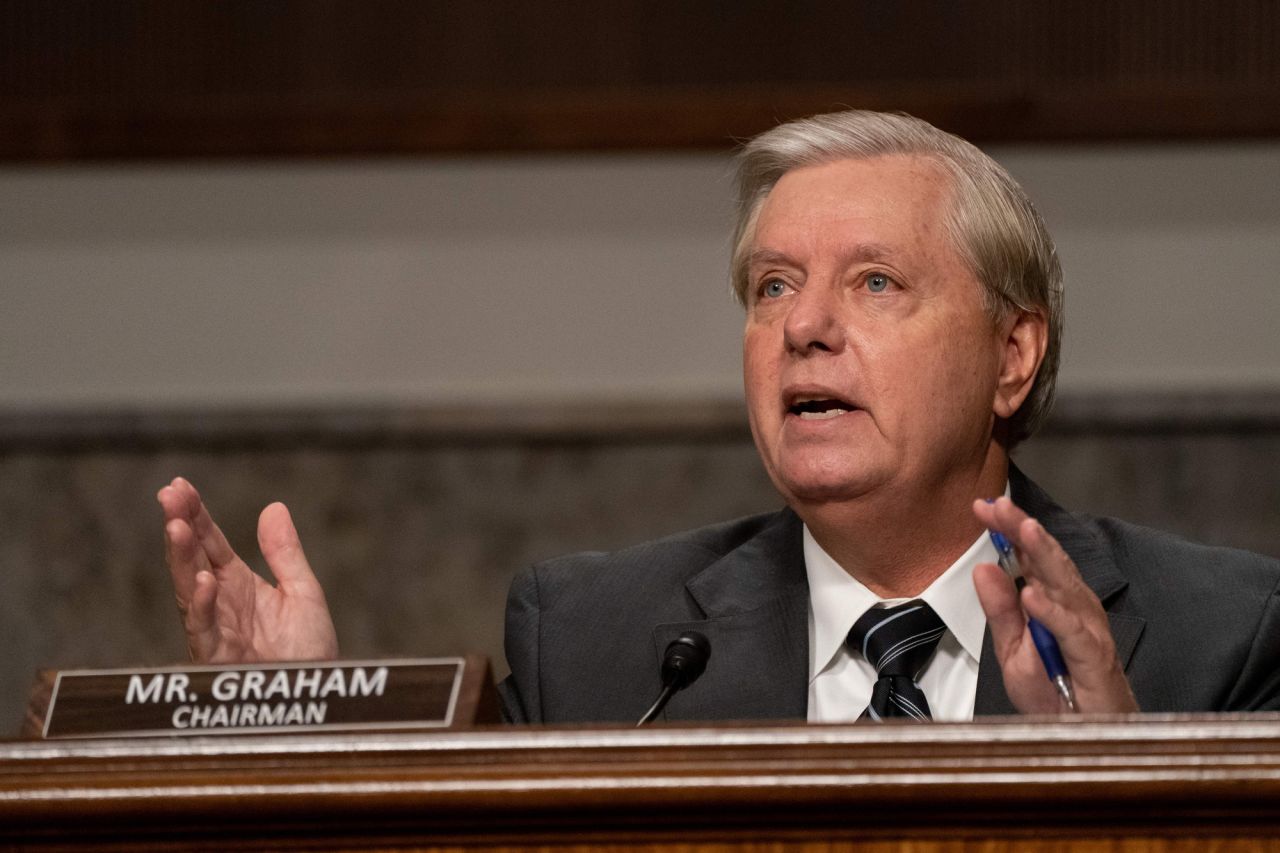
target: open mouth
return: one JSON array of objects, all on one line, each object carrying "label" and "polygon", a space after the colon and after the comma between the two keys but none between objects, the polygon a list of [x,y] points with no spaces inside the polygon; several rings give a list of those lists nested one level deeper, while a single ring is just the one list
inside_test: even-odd
[{"label": "open mouth", "polygon": [[791,404],[788,408],[788,414],[793,415],[805,420],[819,420],[835,418],[857,410],[857,407],[838,399],[830,398],[823,399],[801,400]]}]

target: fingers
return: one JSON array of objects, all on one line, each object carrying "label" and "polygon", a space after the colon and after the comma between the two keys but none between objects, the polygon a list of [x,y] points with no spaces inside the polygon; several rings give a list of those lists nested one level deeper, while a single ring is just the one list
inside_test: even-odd
[{"label": "fingers", "polygon": [[[983,525],[1004,535],[1016,549],[1019,566],[1027,582],[1017,597],[1022,607],[1053,634],[1075,682],[1077,701],[1085,711],[1130,711],[1138,709],[1116,653],[1107,618],[1100,601],[1083,580],[1073,560],[1041,524],[1004,497],[992,503],[974,502],[974,514]],[[1010,696],[1022,711],[1040,707],[1043,690],[1036,691],[1035,682],[1046,684],[1044,670],[1024,666],[1033,656],[1033,645],[1026,630],[1019,630],[1014,640],[1013,610],[1009,601],[1011,582],[1002,588],[989,565],[975,569],[974,582],[988,619]]]},{"label": "fingers", "polygon": [[988,563],[975,566],[973,580],[980,603],[986,615],[994,646],[998,659],[1004,660],[1016,652],[1026,628],[1026,618],[1021,606],[1018,592],[1013,582],[999,567]]},{"label": "fingers", "polygon": [[222,642],[216,609],[219,583],[213,572],[237,559],[210,517],[194,487],[186,480],[179,478],[158,491],[157,497],[165,516],[165,554],[191,658],[199,662],[213,662],[218,659]]},{"label": "fingers", "polygon": [[337,641],[323,593],[304,554],[288,510],[280,503],[270,505],[260,515],[258,535],[263,555],[279,584],[269,585],[236,556],[192,485],[179,477],[156,494],[165,514],[166,556],[173,579],[177,601],[193,660],[205,663],[245,662],[251,660],[330,659],[337,655]]},{"label": "fingers", "polygon": [[183,487],[186,483],[180,479],[159,490],[156,496],[164,514],[165,556],[181,611],[188,609],[194,588],[196,573],[211,568],[207,556],[198,546],[195,533],[190,521],[187,496]]},{"label": "fingers", "polygon": [[229,564],[238,558],[220,529],[214,522],[195,487],[188,481],[180,476],[158,492],[156,496],[164,511],[166,520],[183,520],[194,533],[195,540],[213,567]]},{"label": "fingers", "polygon": [[320,589],[305,554],[289,511],[283,503],[268,504],[259,517],[258,538],[261,551],[281,590],[287,594],[315,594]]},{"label": "fingers", "polygon": [[1015,548],[1019,566],[1027,582],[1021,596],[1021,602],[1029,614],[1044,623],[1054,635],[1073,636],[1081,630],[1089,618],[1105,620],[1100,604],[1082,580],[1074,563],[1058,543],[1036,520],[1031,518],[1010,500],[1003,497],[991,504],[981,501],[975,502],[974,511],[981,522],[1003,534]]},{"label": "fingers", "polygon": [[187,638],[189,652],[192,660],[199,662],[213,662],[217,654],[219,645],[219,634],[217,629],[216,610],[218,584],[211,572],[203,571],[196,574],[193,579],[192,590],[186,605],[179,598],[179,608]]},{"label": "fingers", "polygon": [[1039,522],[1029,516],[1008,498],[1002,497],[993,502],[975,501],[973,508],[976,516],[987,528],[1002,533],[1016,549],[1020,568],[1028,581],[1039,582],[1052,599],[1063,592],[1091,594],[1080,577],[1078,570],[1069,556]]},{"label": "fingers", "polygon": [[1044,669],[1027,630],[1027,620],[1020,602],[1019,594],[1012,580],[997,565],[986,563],[975,567],[973,578],[977,595],[986,615],[994,651],[1004,679],[1007,693],[1016,708],[1024,713],[1052,713],[1058,710],[1058,699],[1045,675]]},{"label": "fingers", "polygon": [[165,547],[166,561],[180,608],[188,608],[195,586],[197,573],[210,569],[206,555],[197,547],[194,533],[185,521],[176,519],[165,522]]}]

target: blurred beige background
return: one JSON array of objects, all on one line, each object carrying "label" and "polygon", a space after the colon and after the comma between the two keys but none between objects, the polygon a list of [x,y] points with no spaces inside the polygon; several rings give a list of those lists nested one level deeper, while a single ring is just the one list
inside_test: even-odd
[{"label": "blurred beige background", "polygon": [[[732,399],[739,395],[738,310],[729,297],[725,273],[732,188],[729,156],[597,154],[404,162],[135,164],[0,168],[0,408],[27,408],[460,402],[655,397]],[[1236,389],[1280,386],[1280,337],[1272,330],[1280,309],[1280,142],[989,148],[1027,187],[1054,231],[1068,275],[1068,331],[1062,381],[1064,390]]]}]

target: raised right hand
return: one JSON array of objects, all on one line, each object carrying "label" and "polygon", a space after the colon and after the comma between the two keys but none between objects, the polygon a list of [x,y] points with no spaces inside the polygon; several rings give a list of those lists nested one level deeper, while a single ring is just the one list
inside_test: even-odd
[{"label": "raised right hand", "polygon": [[258,529],[259,546],[278,585],[269,584],[237,556],[210,515],[193,485],[178,477],[156,494],[165,516],[166,556],[192,660],[201,663],[241,663],[267,661],[334,659],[338,654],[337,637],[323,592],[305,556],[287,507],[273,502],[261,512]]}]

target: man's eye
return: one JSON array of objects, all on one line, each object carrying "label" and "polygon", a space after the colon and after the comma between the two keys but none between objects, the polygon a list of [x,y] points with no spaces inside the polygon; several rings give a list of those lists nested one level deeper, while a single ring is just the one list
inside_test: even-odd
[{"label": "man's eye", "polygon": [[764,283],[761,289],[762,294],[769,298],[777,298],[783,296],[787,290],[787,286],[785,282],[779,279],[770,279]]},{"label": "man's eye", "polygon": [[867,279],[866,283],[868,290],[874,293],[882,293],[889,287],[891,280],[887,275],[881,274],[871,274]]}]

